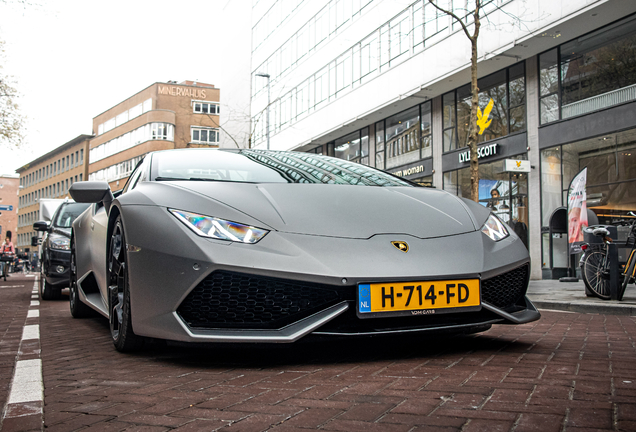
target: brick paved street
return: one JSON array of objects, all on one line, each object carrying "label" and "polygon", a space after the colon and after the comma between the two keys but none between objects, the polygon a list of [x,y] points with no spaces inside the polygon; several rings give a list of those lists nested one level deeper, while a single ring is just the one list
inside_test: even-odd
[{"label": "brick paved street", "polygon": [[[72,320],[66,300],[40,304],[40,326],[45,394],[44,421],[46,431],[215,431],[301,431],[311,429],[334,431],[549,431],[636,430],[636,317],[612,316],[543,311],[542,320],[522,326],[499,326],[476,336],[434,339],[407,337],[253,347],[219,345],[211,349],[160,347],[131,355],[117,354],[110,341],[107,320],[100,318]],[[23,292],[2,287],[0,399],[6,397],[6,378],[11,376],[9,361],[17,346],[14,325],[23,324],[32,283],[27,283]]]}]

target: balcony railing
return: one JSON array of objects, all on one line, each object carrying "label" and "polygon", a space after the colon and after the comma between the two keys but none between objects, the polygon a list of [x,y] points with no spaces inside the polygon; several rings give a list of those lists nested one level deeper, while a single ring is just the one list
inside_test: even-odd
[{"label": "balcony railing", "polygon": [[579,101],[566,105],[562,105],[562,118],[564,119],[584,114],[634,100],[636,100],[636,84],[625,87],[602,94]]}]

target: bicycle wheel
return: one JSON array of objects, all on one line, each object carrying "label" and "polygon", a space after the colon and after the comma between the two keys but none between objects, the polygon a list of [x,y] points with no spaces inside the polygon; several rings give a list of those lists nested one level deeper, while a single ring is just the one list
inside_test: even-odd
[{"label": "bicycle wheel", "polygon": [[609,269],[607,265],[605,253],[596,251],[589,254],[584,260],[582,268],[582,273],[584,280],[594,295],[602,299],[610,299],[610,292]]},{"label": "bicycle wheel", "polygon": [[634,276],[635,269],[636,265],[636,248],[634,248],[631,253],[629,258],[625,266],[625,273],[623,274],[623,278],[619,295],[617,300],[622,300],[625,291],[628,284]]}]

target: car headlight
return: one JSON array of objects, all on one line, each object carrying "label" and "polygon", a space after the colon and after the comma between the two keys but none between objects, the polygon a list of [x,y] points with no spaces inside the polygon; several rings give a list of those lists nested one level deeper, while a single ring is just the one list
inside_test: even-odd
[{"label": "car headlight", "polygon": [[167,209],[176,217],[197,234],[201,236],[217,239],[252,244],[256,243],[266,235],[270,231],[238,223],[204,215],[173,209]]},{"label": "car headlight", "polygon": [[489,237],[496,242],[501,240],[510,235],[508,231],[501,220],[493,214],[491,213],[481,230],[485,234]]},{"label": "car headlight", "polygon": [[60,236],[51,236],[49,242],[50,246],[52,249],[63,250],[70,250],[70,239],[66,237]]}]

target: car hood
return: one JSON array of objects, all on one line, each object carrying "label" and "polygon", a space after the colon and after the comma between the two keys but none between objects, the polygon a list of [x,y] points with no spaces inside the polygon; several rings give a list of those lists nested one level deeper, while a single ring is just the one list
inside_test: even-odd
[{"label": "car hood", "polygon": [[71,236],[71,229],[69,228],[67,228],[53,227],[52,232],[53,233],[57,235],[61,235],[70,238]]},{"label": "car hood", "polygon": [[[476,231],[478,225],[468,208],[461,199],[441,190],[415,187],[380,187],[316,184],[283,184],[273,183],[261,184],[206,182],[161,182],[162,185],[182,188],[221,203],[248,216],[277,231],[300,234],[352,238],[368,238],[378,234],[406,234],[422,238],[442,237]],[[182,210],[197,212],[195,204],[192,208],[182,208]],[[235,222],[249,223],[237,219]],[[207,214],[218,217],[222,215]],[[192,199],[193,204],[198,200]]]}]

